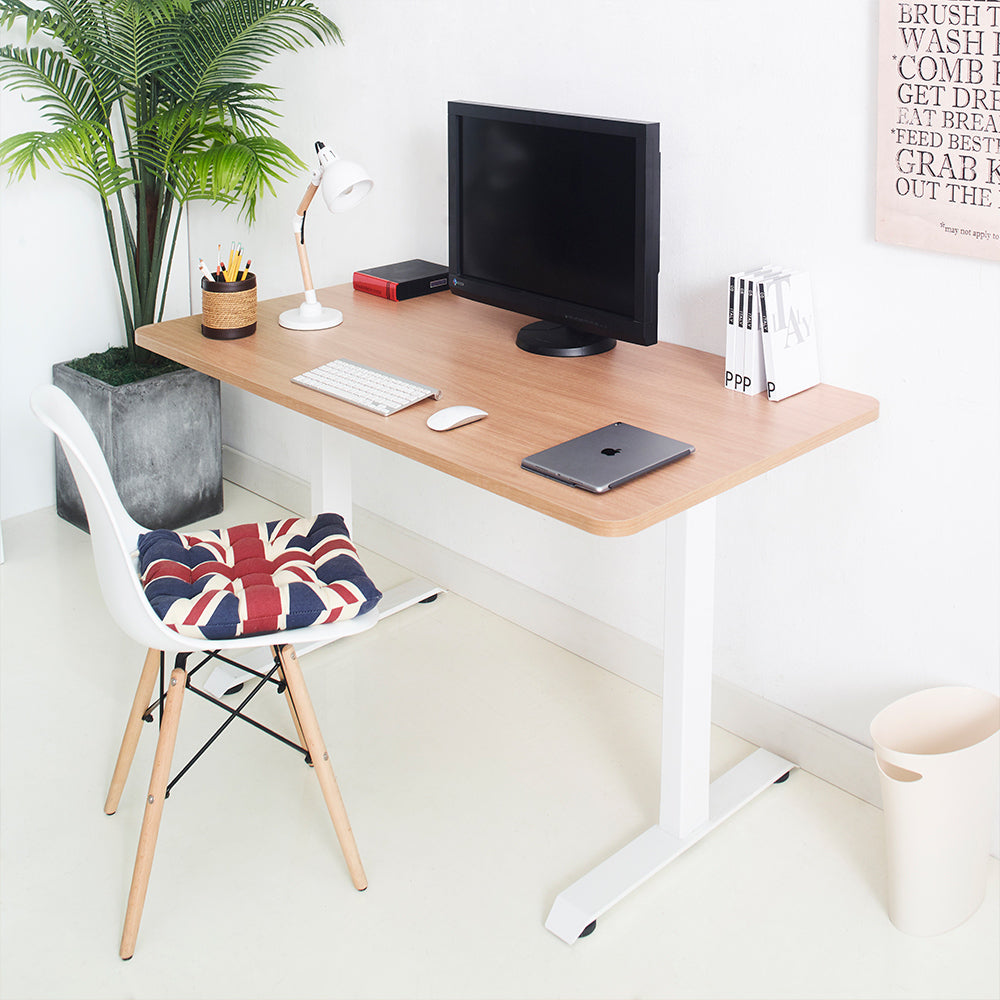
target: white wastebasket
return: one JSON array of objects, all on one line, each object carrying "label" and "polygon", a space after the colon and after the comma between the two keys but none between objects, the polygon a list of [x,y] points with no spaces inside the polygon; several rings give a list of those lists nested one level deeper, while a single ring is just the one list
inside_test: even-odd
[{"label": "white wastebasket", "polygon": [[923,936],[942,933],[959,925],[976,911],[984,899],[990,842],[996,814],[1000,765],[1000,696],[968,687],[941,687],[918,692],[894,702],[877,715],[870,726],[882,790],[888,861],[888,913],[894,925],[906,933]]}]

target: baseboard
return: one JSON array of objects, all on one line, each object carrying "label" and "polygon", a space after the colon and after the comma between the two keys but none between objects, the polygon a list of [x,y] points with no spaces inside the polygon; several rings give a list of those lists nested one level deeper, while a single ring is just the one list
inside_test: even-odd
[{"label": "baseboard", "polygon": [[303,516],[309,515],[311,506],[311,488],[309,483],[271,465],[227,445],[222,445],[223,478],[230,482]]},{"label": "baseboard", "polygon": [[872,749],[789,709],[769,701],[738,686],[716,677],[713,683],[713,722],[720,727],[793,762],[803,769],[865,801],[881,808],[881,796],[877,770]]},{"label": "baseboard", "polygon": [[[366,547],[509,620],[652,692],[660,694],[661,660],[659,650],[626,633],[364,509],[354,507],[354,533]],[[720,727],[785,758],[834,785],[875,805],[881,805],[877,774],[871,749],[796,713],[716,677],[713,686],[713,721]],[[229,447],[224,447],[223,466],[226,479],[301,514],[309,512],[311,491],[308,483]]]}]

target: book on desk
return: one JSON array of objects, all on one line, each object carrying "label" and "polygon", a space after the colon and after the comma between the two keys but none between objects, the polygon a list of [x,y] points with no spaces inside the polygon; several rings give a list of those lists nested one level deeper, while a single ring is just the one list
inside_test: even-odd
[{"label": "book on desk", "polygon": [[774,266],[768,266],[729,275],[725,370],[725,386],[748,396],[766,392],[769,400],[778,401],[818,384],[820,380],[810,279],[808,273]]},{"label": "book on desk", "polygon": [[405,261],[353,272],[353,285],[354,289],[394,301],[399,301],[447,289],[448,271],[446,266],[419,259]]}]

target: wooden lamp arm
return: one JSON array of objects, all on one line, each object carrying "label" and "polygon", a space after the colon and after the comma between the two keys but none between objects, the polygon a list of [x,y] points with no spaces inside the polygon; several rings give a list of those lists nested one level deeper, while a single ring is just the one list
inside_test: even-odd
[{"label": "wooden lamp arm", "polygon": [[307,300],[314,301],[314,286],[308,257],[304,240],[304,225],[306,213],[318,189],[321,178],[321,174],[317,171],[313,175],[305,193],[296,210],[294,221],[294,229],[297,251]]}]

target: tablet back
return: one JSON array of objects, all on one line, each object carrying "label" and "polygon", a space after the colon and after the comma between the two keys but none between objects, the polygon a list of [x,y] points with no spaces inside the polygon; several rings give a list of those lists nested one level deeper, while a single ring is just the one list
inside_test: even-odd
[{"label": "tablet back", "polygon": [[621,422],[616,422],[527,457],[521,463],[522,468],[591,492],[602,493],[694,452],[692,445]]}]

